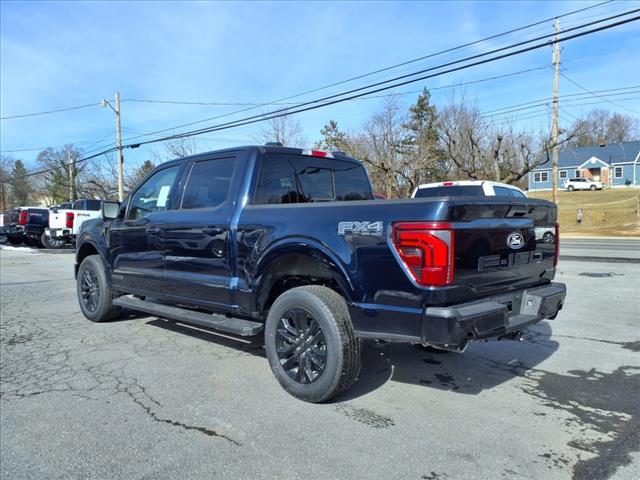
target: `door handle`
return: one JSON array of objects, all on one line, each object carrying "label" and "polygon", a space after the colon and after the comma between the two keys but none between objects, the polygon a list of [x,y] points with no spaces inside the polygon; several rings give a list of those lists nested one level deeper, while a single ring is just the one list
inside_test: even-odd
[{"label": "door handle", "polygon": [[151,227],[152,228],[148,228],[144,231],[146,231],[147,235],[154,236],[158,235],[160,233],[160,229],[159,228]]}]

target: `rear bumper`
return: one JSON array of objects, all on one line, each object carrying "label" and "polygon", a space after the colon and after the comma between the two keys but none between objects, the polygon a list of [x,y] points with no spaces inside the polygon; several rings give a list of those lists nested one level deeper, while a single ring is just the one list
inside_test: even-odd
[{"label": "rear bumper", "polygon": [[47,228],[45,231],[47,235],[48,236],[53,239],[67,239],[71,238],[71,231],[72,230],[64,228],[66,229]]},{"label": "rear bumper", "polygon": [[[520,290],[485,298],[480,300],[444,307],[428,307],[422,311],[410,309],[395,310],[386,308],[378,309],[372,305],[351,305],[350,310],[357,336],[361,338],[372,338],[428,344],[450,348],[463,347],[468,341],[498,337],[511,332],[517,331],[547,318],[554,318],[562,307],[566,294],[566,286],[561,283],[551,283],[543,286]],[[370,329],[371,324],[376,328]]]}]

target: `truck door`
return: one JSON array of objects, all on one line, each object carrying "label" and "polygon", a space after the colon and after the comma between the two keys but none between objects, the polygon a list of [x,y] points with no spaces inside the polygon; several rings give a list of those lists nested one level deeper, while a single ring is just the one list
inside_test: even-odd
[{"label": "truck door", "polygon": [[161,228],[164,224],[168,209],[177,195],[177,185],[183,165],[179,164],[166,167],[157,171],[150,177],[132,194],[123,218],[114,220],[111,224],[109,231],[112,276],[115,287],[124,287],[125,291],[136,293],[159,292],[164,286],[164,264]]},{"label": "truck door", "polygon": [[174,298],[219,308],[226,308],[230,303],[230,288],[234,258],[231,249],[230,225],[237,199],[238,178],[234,178],[234,171],[238,167],[235,152],[218,154],[205,159],[195,161],[190,165],[179,208],[168,212],[162,234],[164,241],[166,268],[166,284],[164,292]]}]

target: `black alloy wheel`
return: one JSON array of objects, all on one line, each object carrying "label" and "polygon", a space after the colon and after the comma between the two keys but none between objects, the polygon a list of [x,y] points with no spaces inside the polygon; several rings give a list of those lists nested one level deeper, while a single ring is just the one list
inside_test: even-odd
[{"label": "black alloy wheel", "polygon": [[82,274],[81,285],[81,299],[86,309],[90,312],[95,312],[98,308],[100,297],[100,291],[96,272],[91,268],[86,268]]},{"label": "black alloy wheel", "polygon": [[325,336],[321,326],[311,314],[300,308],[294,308],[286,312],[281,318],[276,331],[276,350],[280,364],[290,378],[298,383],[305,384],[314,383],[322,374],[326,365],[327,355],[327,346]]}]

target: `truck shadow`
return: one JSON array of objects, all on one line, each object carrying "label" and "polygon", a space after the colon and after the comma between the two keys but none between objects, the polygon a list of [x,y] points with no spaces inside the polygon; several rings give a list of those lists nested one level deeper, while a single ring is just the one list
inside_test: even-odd
[{"label": "truck shadow", "polygon": [[[502,341],[474,342],[463,354],[429,351],[420,346],[415,346],[402,343],[378,343],[367,341],[363,343],[362,371],[358,380],[350,389],[334,399],[333,403],[340,403],[366,395],[390,382],[399,382],[461,394],[475,395],[524,375],[558,350],[559,343],[551,339],[552,331],[549,322],[543,322],[527,329],[524,342]],[[262,335],[244,338],[223,334],[206,329],[160,319],[148,320],[149,325],[185,335],[249,354],[266,358]]]},{"label": "truck shadow", "polygon": [[363,356],[363,368],[359,380],[352,388],[338,397],[335,401],[342,402],[359,397],[377,389],[389,381],[411,384],[462,394],[475,395],[504,383],[516,377],[524,375],[554,353],[559,347],[559,343],[551,339],[551,327],[548,322],[543,322],[526,330],[526,336],[524,342],[502,341],[474,342],[463,354],[455,353],[429,351],[420,346],[414,346],[398,343],[384,343],[380,345],[370,342],[364,343]]},{"label": "truck shadow", "polygon": [[[156,318],[145,323],[149,325],[202,340],[250,354],[266,358],[266,354],[264,350],[264,343],[262,334],[252,337],[238,337],[211,330],[204,327],[199,327],[183,324],[173,321]],[[148,314],[141,315],[148,317]]]}]

